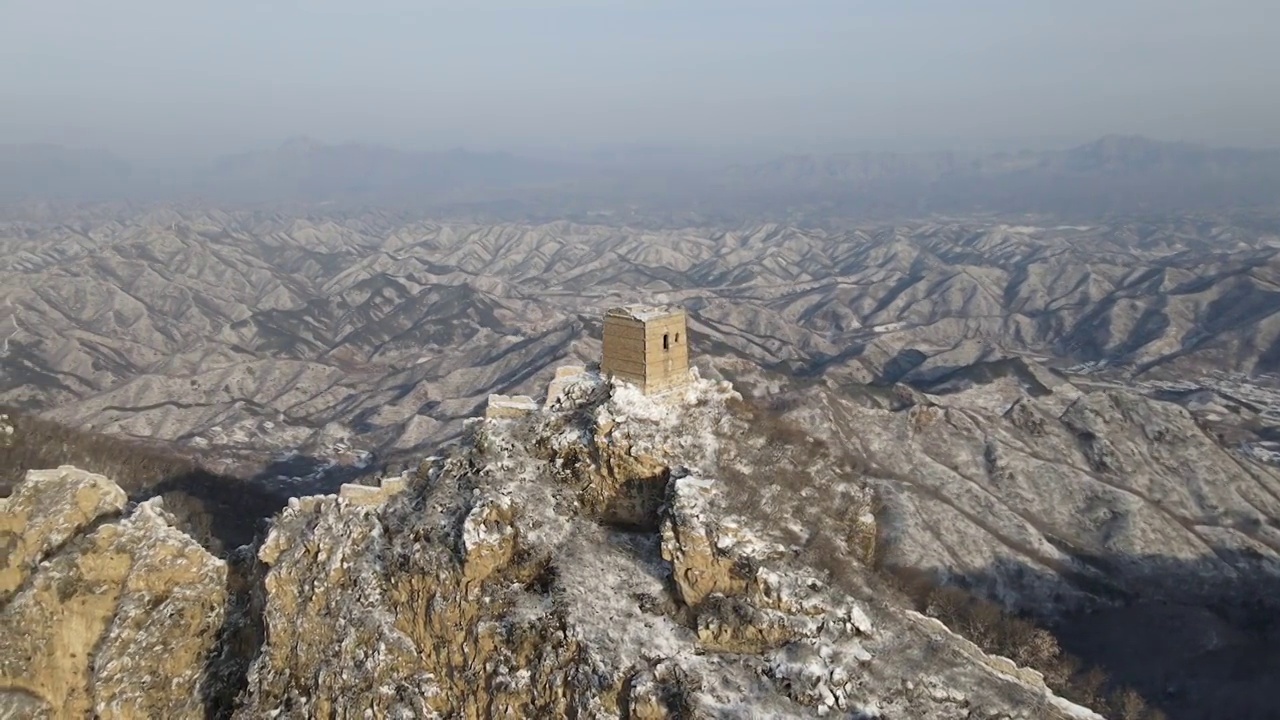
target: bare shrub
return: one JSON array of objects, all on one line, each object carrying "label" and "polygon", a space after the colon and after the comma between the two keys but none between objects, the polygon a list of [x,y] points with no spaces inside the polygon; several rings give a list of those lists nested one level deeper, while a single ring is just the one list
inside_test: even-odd
[{"label": "bare shrub", "polygon": [[1000,624],[1000,629],[1004,636],[999,640],[999,644],[1010,649],[1010,659],[1019,664],[1028,667],[1045,668],[1046,682],[1054,682],[1063,683],[1067,681],[1078,665],[1073,658],[1064,654],[1053,634],[1026,621],[1019,618],[1012,618]]},{"label": "bare shrub", "polygon": [[1109,681],[1105,672],[1095,666],[1078,673],[1072,677],[1069,692],[1066,696],[1075,702],[1094,708],[1102,708],[1106,699],[1106,687]]},{"label": "bare shrub", "polygon": [[864,505],[859,513],[853,516],[846,542],[859,558],[863,565],[873,568],[878,567],[882,561],[881,535],[879,521],[883,506],[878,494],[868,488],[864,498]]},{"label": "bare shrub", "polygon": [[[892,539],[882,523],[864,518],[883,518],[882,499],[863,484],[866,477],[894,479],[897,475],[868,460],[853,443],[834,450],[785,417],[786,407],[759,398],[729,402],[729,411],[766,439],[753,455],[732,457],[720,470],[728,488],[729,511],[755,519],[766,527],[775,527],[786,517],[809,529],[798,559],[827,574],[835,585],[853,591],[866,580],[857,571],[860,565],[873,568],[890,591],[897,592],[914,609],[936,618],[986,651],[1042,673],[1047,684],[1065,698],[1119,718],[1156,720],[1163,715],[1147,706],[1138,693],[1129,688],[1113,688],[1102,670],[1083,667],[1080,660],[1064,652],[1053,634],[1025,619],[1005,612],[1000,606],[959,587],[944,584],[928,570],[890,567],[885,562]],[[857,483],[869,491],[838,511],[831,505],[833,497],[848,498],[847,488],[838,487],[841,482]],[[924,423],[934,410],[922,407],[918,413]]]},{"label": "bare shrub", "polygon": [[1139,693],[1131,688],[1112,688],[1105,673],[1097,667],[1083,669],[1080,660],[1064,652],[1052,633],[1027,620],[1005,612],[997,605],[958,587],[941,584],[933,574],[916,568],[898,568],[886,567],[890,587],[899,592],[915,609],[941,621],[954,631],[977,645],[987,653],[1007,657],[1019,665],[1037,670],[1043,675],[1047,685],[1060,695],[1074,702],[1125,720],[1163,720],[1163,713],[1149,707]]},{"label": "bare shrub", "polygon": [[779,533],[803,548],[805,562],[829,573],[836,581],[853,588],[861,585],[852,574],[857,567],[875,564],[879,546],[875,513],[879,510],[878,498],[865,482],[864,471],[871,465],[851,448],[834,448],[826,440],[814,437],[804,426],[785,416],[789,402],[764,399],[734,400],[728,402],[729,413],[751,429],[742,442],[726,448],[717,471],[725,483],[728,512],[755,520],[757,525]]},{"label": "bare shrub", "polygon": [[819,529],[811,537],[801,554],[800,559],[806,564],[825,572],[836,586],[847,587],[853,583],[852,574],[857,564],[848,555],[844,546],[826,531]]},{"label": "bare shrub", "polygon": [[928,595],[923,609],[925,613],[942,621],[949,626],[959,627],[972,597],[960,588],[945,586],[935,587]]},{"label": "bare shrub", "polygon": [[919,611],[924,611],[929,595],[938,584],[937,580],[931,572],[920,568],[912,567],[892,567],[883,565],[877,568],[881,573],[882,578],[890,589],[900,594],[909,606]]},{"label": "bare shrub", "polygon": [[242,479],[210,471],[191,459],[156,447],[114,436],[84,431],[10,409],[0,408],[14,430],[0,447],[0,496],[8,496],[29,470],[49,469],[69,464],[105,476],[116,482],[134,502],[161,495],[184,529],[213,553],[219,554],[251,541],[258,532],[261,519],[273,515],[286,500]]},{"label": "bare shrub", "polygon": [[1158,710],[1152,710],[1137,691],[1131,688],[1124,688],[1112,694],[1107,705],[1113,718],[1117,720],[1156,720],[1164,718],[1164,714]]}]

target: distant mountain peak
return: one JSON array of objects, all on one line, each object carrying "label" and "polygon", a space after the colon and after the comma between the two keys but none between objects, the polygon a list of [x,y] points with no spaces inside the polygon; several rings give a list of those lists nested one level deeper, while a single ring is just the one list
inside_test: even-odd
[{"label": "distant mountain peak", "polygon": [[313,137],[305,135],[299,135],[287,139],[278,147],[278,151],[284,153],[308,153],[325,149],[331,146]]}]

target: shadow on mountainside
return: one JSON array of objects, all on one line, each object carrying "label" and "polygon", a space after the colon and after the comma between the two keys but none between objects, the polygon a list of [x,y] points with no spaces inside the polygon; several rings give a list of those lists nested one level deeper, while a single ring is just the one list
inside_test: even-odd
[{"label": "shadow on mountainside", "polygon": [[232,716],[237,700],[248,684],[248,673],[266,638],[266,628],[264,616],[266,569],[256,557],[256,542],[251,546],[240,547],[227,557],[226,599],[223,624],[219,629],[216,641],[204,658],[199,689],[205,717],[211,720],[221,720]]},{"label": "shadow on mountainside", "polygon": [[289,497],[251,480],[212,472],[187,457],[161,448],[123,438],[79,430],[32,416],[7,412],[14,430],[0,447],[0,496],[8,496],[29,471],[70,465],[108,477],[125,491],[132,503],[163,495],[166,510],[176,517],[180,528],[218,557],[238,546],[252,541],[261,519],[269,518],[286,503]]},{"label": "shadow on mountainside", "polygon": [[[288,465],[272,464],[253,477],[243,478],[210,471],[189,458],[165,449],[119,437],[83,431],[10,410],[5,421],[12,431],[4,433],[0,449],[0,498],[9,496],[28,471],[70,465],[109,477],[127,493],[131,504],[162,496],[165,510],[175,518],[177,527],[212,553],[227,560],[225,616],[212,649],[204,659],[200,690],[207,718],[229,718],[236,698],[246,685],[249,667],[259,652],[266,633],[262,615],[265,573],[255,554],[269,520],[303,487],[269,481],[283,470],[326,468],[332,463],[303,456],[294,457]],[[327,492],[364,470],[344,467],[343,472],[318,474],[307,490]]]},{"label": "shadow on mountainside", "polygon": [[905,348],[900,351],[884,365],[883,369],[871,384],[877,386],[892,386],[922,364],[927,361],[928,356],[920,350],[913,348]]},{"label": "shadow on mountainside", "polygon": [[172,449],[131,439],[77,429],[15,410],[0,407],[0,414],[14,430],[0,437],[0,498],[9,496],[28,470],[51,469],[67,464],[108,477],[124,490],[132,503],[162,495],[166,509],[177,518],[179,527],[215,555],[226,558],[236,547],[253,542],[264,523],[286,505],[290,497],[335,492],[343,482],[357,482],[376,471],[371,467],[338,464],[329,460],[302,455],[269,463],[251,475],[239,476],[216,472]]},{"label": "shadow on mountainside", "polygon": [[[1260,720],[1280,717],[1280,694],[1274,686],[1280,679],[1280,561],[1218,548],[1213,555],[1195,560],[1155,556],[1127,557],[1074,556],[1079,563],[1099,570],[1109,588],[1084,587],[1060,574],[1014,562],[962,576],[950,576],[947,583],[966,590],[971,595],[1001,603],[1005,608],[1053,632],[1063,650],[1087,667],[1100,668],[1111,688],[1135,688],[1149,706],[1163,711],[1170,720]],[[927,609],[931,584],[909,579],[913,571],[891,570],[920,610]],[[1086,598],[1062,607],[1018,599],[1053,596]],[[950,618],[954,629],[969,637],[974,628],[965,628],[968,619]]]},{"label": "shadow on mountainside", "polygon": [[290,494],[268,488],[253,480],[217,474],[198,468],[162,479],[155,484],[130,491],[130,500],[138,501],[157,496],[163,497],[165,508],[178,519],[180,528],[216,555],[225,557],[240,546],[252,543],[271,517],[287,504]]},{"label": "shadow on mountainside", "polygon": [[[373,468],[337,465],[331,461],[302,454],[269,463],[251,477],[243,478],[215,474],[199,469],[167,479],[146,490],[147,496],[164,495],[166,508],[173,512],[174,506],[192,502],[196,511],[187,515],[209,524],[202,528],[189,521],[181,528],[212,550],[216,547],[227,562],[226,603],[216,642],[204,660],[200,688],[206,718],[219,719],[232,717],[240,694],[247,687],[249,669],[259,653],[267,635],[264,617],[266,568],[256,554],[269,529],[270,520],[295,496],[336,493],[343,482],[366,482],[376,474]],[[185,519],[175,511],[181,524]]]}]

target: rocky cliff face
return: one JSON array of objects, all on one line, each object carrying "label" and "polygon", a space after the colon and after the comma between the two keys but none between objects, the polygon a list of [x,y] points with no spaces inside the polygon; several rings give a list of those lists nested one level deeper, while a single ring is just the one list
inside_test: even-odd
[{"label": "rocky cliff face", "polygon": [[141,718],[203,716],[208,687],[202,687],[207,659],[223,626],[227,566],[176,527],[158,498],[126,511],[126,494],[107,478],[68,467],[31,472],[11,497],[0,501],[0,545],[5,551],[0,562],[0,716],[33,718],[58,717]]},{"label": "rocky cliff face", "polygon": [[[611,717],[618,718],[731,717],[1098,718],[1052,695],[1038,673],[987,655],[937,622],[895,605],[862,565],[875,521],[862,488],[846,487],[847,522],[830,548],[845,568],[839,580],[808,560],[805,527],[767,527],[761,515],[738,512],[748,479],[734,487],[731,469],[780,457],[815,478],[838,470],[839,454],[797,438],[793,444],[764,441],[728,384],[699,381],[685,393],[657,401],[589,378],[567,389],[555,407],[513,420],[476,420],[458,452],[424,463],[406,490],[375,506],[332,496],[300,498],[280,514],[257,552],[260,585],[236,586],[235,573],[178,530],[157,500],[126,511],[124,494],[107,479],[70,469],[31,474],[5,504],[0,536],[10,549],[3,572],[0,654],[6,709],[20,716],[181,717],[228,714],[238,717]],[[258,616],[266,628],[260,647],[249,638]],[[225,700],[244,682],[234,706]]]},{"label": "rocky cliff face", "polygon": [[794,552],[726,512],[722,481],[712,475],[744,420],[724,408],[733,391],[704,382],[683,397],[662,404],[621,390],[602,400],[588,383],[556,411],[473,425],[469,450],[427,468],[419,484],[376,509],[332,499],[309,499],[284,512],[259,553],[266,566],[268,641],[254,665],[240,717],[368,714],[391,717],[519,717],[580,715],[624,718],[851,715],[967,718],[977,708],[994,717],[1047,717],[1068,712],[1035,674],[986,657],[936,624],[873,599],[855,600],[794,559]]}]

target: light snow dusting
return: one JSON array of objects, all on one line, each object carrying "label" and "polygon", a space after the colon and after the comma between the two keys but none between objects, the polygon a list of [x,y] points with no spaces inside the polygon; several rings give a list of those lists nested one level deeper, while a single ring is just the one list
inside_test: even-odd
[{"label": "light snow dusting", "polygon": [[[718,476],[725,455],[754,474],[747,459],[781,450],[728,403],[742,400],[729,384],[692,376],[689,386],[654,397],[590,373],[558,373],[555,401],[518,415],[469,423],[467,439],[453,455],[435,462],[403,491],[358,508],[317,498],[291,502],[279,522],[296,525],[318,512],[308,525],[338,547],[316,547],[314,560],[326,577],[399,572],[458,584],[457,598],[438,597],[427,609],[440,623],[470,617],[472,626],[456,628],[460,642],[484,642],[447,652],[465,652],[474,678],[423,679],[441,708],[452,707],[448,686],[521,698],[557,682],[582,695],[578,713],[617,716],[609,702],[628,701],[634,709],[677,692],[703,717],[839,717],[945,717],[954,705],[1007,708],[1011,696],[1032,707],[1047,691],[1007,673],[986,675],[975,683],[972,665],[999,667],[980,657],[927,655],[928,633],[900,610],[858,600],[779,537],[800,517],[790,508],[778,515],[749,507],[730,515],[726,504],[731,485]],[[440,648],[421,651],[407,634],[385,589],[359,587],[352,611],[380,619],[350,623],[388,649],[360,655],[375,663],[442,657]],[[845,482],[801,503],[835,503],[848,507],[857,521],[873,525],[862,486]],[[274,528],[259,555],[272,567],[311,546]],[[538,661],[511,662],[505,653],[528,652],[532,646],[502,644],[523,636],[545,637],[568,646],[536,646]],[[387,714],[410,678],[396,667],[398,682],[379,685]],[[453,537],[446,555],[419,538]],[[932,676],[924,682],[916,658],[927,657]],[[855,583],[865,570],[853,567],[848,572]],[[585,676],[598,686],[578,687]],[[920,691],[901,690],[918,680]]]}]

